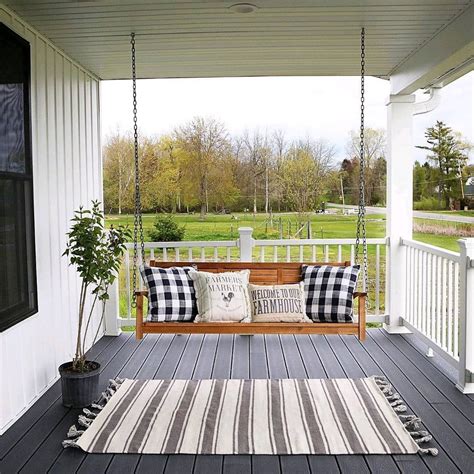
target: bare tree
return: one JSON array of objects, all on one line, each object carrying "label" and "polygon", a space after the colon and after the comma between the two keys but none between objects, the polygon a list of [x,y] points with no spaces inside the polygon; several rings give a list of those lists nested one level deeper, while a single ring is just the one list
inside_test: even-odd
[{"label": "bare tree", "polygon": [[[279,176],[281,172],[281,167],[286,153],[288,149],[288,143],[282,130],[275,130],[272,135],[271,146],[274,159],[274,169],[276,176]],[[275,196],[277,201],[278,211],[279,213],[281,210],[281,205],[283,197],[282,190],[280,186],[276,186],[275,192]]]},{"label": "bare tree", "polygon": [[179,147],[187,156],[189,161],[183,172],[188,176],[188,185],[191,186],[196,183],[198,187],[197,193],[198,197],[198,202],[200,207],[201,219],[204,219],[209,207],[209,192],[210,176],[214,166],[217,166],[217,162],[224,157],[228,156],[230,148],[228,133],[223,124],[211,118],[207,119],[201,117],[197,117],[175,131],[175,137]]},{"label": "bare tree", "polygon": [[103,149],[104,161],[104,192],[105,202],[108,207],[116,208],[120,215],[124,207],[130,208],[133,191],[132,186],[132,181],[134,177],[133,156],[133,142],[130,134],[123,135],[118,131],[107,138],[107,142]]},{"label": "bare tree", "polygon": [[250,165],[253,182],[253,211],[255,215],[258,212],[257,205],[259,182],[262,176],[264,177],[265,199],[265,212],[269,213],[269,196],[270,198],[269,188],[271,157],[271,150],[267,134],[262,134],[259,130],[255,130],[251,133],[245,131],[242,138],[244,153],[244,158]]}]

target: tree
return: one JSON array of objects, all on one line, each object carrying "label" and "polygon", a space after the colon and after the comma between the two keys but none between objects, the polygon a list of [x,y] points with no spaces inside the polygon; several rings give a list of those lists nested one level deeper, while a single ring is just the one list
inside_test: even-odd
[{"label": "tree", "polygon": [[[385,158],[386,136],[384,129],[379,129],[365,128],[364,150],[365,172],[365,200],[368,205],[373,205],[385,201],[386,173],[386,162]],[[346,147],[347,159],[343,161],[341,170],[346,172],[343,179],[344,186],[349,192],[352,203],[358,202],[359,192],[360,147],[360,139],[359,132],[352,131]]]},{"label": "tree", "polygon": [[[288,144],[285,137],[283,130],[275,130],[272,135],[272,139],[271,141],[273,157],[274,167],[274,172],[277,177],[281,174],[281,167],[286,153],[288,148]],[[275,190],[275,195],[277,202],[278,213],[281,211],[281,206],[283,195],[281,188],[278,185]]]},{"label": "tree", "polygon": [[107,209],[116,209],[120,215],[124,208],[128,210],[133,209],[133,192],[134,166],[133,141],[130,134],[123,135],[118,131],[109,137],[103,151],[104,161],[103,170],[104,176],[103,180],[104,192],[104,207]]},{"label": "tree", "polygon": [[223,159],[229,155],[230,149],[230,144],[228,133],[223,124],[213,119],[205,119],[200,117],[196,117],[191,121],[176,130],[174,135],[178,146],[183,151],[183,177],[186,181],[186,186],[190,189],[194,190],[200,210],[201,219],[204,219],[209,209],[209,197],[211,181],[211,174],[214,169],[223,164]]},{"label": "tree", "polygon": [[312,210],[327,190],[325,180],[329,175],[332,168],[332,161],[334,154],[334,149],[325,142],[317,141],[313,141],[309,140],[294,143],[286,154],[281,166],[280,179],[287,200],[291,207],[303,217],[308,212]]},{"label": "tree", "polygon": [[458,184],[468,159],[467,153],[471,146],[464,142],[460,136],[455,134],[451,128],[441,121],[437,121],[434,126],[427,128],[425,135],[428,145],[420,146],[416,147],[422,149],[429,151],[427,158],[434,163],[438,171],[438,196],[439,204],[443,199],[446,210],[450,208],[452,200],[459,197],[462,192],[462,188]]},{"label": "tree", "polygon": [[243,134],[242,141],[244,158],[249,164],[253,182],[253,210],[254,214],[258,212],[257,201],[259,187],[259,183],[262,177],[264,178],[264,202],[265,212],[269,213],[270,181],[271,149],[267,134],[262,134],[258,129],[251,133],[247,131]]}]

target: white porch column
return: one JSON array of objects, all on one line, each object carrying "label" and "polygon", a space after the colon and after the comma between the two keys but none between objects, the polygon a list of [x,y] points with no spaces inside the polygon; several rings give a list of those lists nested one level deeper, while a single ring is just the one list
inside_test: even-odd
[{"label": "white porch column", "polygon": [[240,251],[240,262],[252,262],[253,258],[253,239],[252,234],[254,229],[250,227],[241,227],[238,229],[239,235],[239,242],[238,240]]},{"label": "white porch column", "polygon": [[460,248],[460,289],[459,294],[460,298],[459,305],[459,377],[457,387],[464,393],[474,393],[474,238],[458,240]]},{"label": "white porch column", "polygon": [[409,332],[401,323],[401,317],[404,313],[405,303],[405,252],[400,242],[402,238],[412,239],[413,201],[412,197],[413,189],[413,146],[412,127],[415,97],[414,95],[391,95],[387,104],[387,235],[389,239],[389,246],[387,250],[386,279],[386,300],[385,304],[388,320],[383,327],[390,333],[404,333]]},{"label": "white porch column", "polygon": [[122,332],[119,317],[119,290],[118,277],[114,282],[109,289],[109,298],[106,303],[104,318],[104,336],[119,336]]}]

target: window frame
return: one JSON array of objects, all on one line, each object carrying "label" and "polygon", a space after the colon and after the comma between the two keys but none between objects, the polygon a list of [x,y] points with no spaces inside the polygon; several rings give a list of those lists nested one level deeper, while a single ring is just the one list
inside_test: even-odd
[{"label": "window frame", "polygon": [[22,312],[21,308],[25,305],[20,302],[11,307],[0,312],[0,332],[4,331],[37,313],[38,313],[38,292],[36,262],[36,242],[35,233],[34,200],[33,162],[32,149],[31,116],[31,48],[29,42],[5,24],[0,21],[0,36],[17,43],[24,52],[22,66],[25,72],[23,98],[23,104],[24,112],[23,116],[25,159],[25,173],[0,171],[0,180],[11,180],[14,184],[23,183],[23,190],[24,194],[23,207],[19,209],[22,215],[24,227],[25,227],[23,244],[26,250],[27,259],[22,277],[26,280],[28,306]]}]

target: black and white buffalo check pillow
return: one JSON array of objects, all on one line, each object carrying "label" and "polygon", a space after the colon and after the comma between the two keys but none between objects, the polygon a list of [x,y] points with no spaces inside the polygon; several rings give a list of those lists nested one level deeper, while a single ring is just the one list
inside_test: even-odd
[{"label": "black and white buffalo check pillow", "polygon": [[149,306],[147,320],[151,322],[174,321],[189,321],[193,320],[197,313],[196,300],[193,282],[188,275],[189,271],[195,270],[191,267],[178,267],[164,268],[144,266],[140,269],[144,281],[147,285],[149,294],[148,296]]},{"label": "black and white buffalo check pillow", "polygon": [[326,265],[318,266],[314,266],[302,265],[302,272],[306,301],[306,310],[307,316],[315,322],[351,322],[353,311],[353,294],[357,283],[357,279],[360,268],[359,265],[345,267],[331,266]]}]

